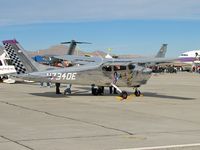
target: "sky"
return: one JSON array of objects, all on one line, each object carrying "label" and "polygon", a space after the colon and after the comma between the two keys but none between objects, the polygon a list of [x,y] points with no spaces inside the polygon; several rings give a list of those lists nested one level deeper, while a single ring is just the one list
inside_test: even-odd
[{"label": "sky", "polygon": [[200,49],[200,0],[108,0],[56,0],[14,0],[10,1],[6,0],[0,0],[0,40],[11,39],[16,38],[26,50],[35,51],[33,50],[45,49],[53,45],[56,45],[64,41],[69,41],[73,39],[79,41],[91,42],[91,45],[79,45],[79,49],[86,51],[102,50],[106,52],[108,48],[112,48],[112,53],[119,54],[137,54],[146,56],[155,54],[163,43],[168,43],[168,56],[177,56],[184,51],[196,49]]}]

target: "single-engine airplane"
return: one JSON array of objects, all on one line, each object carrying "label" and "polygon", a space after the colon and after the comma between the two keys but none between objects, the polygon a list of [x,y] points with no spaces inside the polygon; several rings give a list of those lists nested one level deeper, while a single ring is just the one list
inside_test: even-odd
[{"label": "single-engine airplane", "polygon": [[92,90],[92,95],[98,95],[103,93],[102,87],[114,86],[120,93],[120,96],[125,100],[129,94],[125,91],[121,90],[120,86],[121,87],[130,87],[135,88],[135,95],[140,97],[141,93],[138,89],[141,85],[146,84],[148,80],[151,76],[152,70],[144,66],[139,66],[138,63],[161,62],[171,61],[163,58],[143,59],[104,59],[96,57],[95,61],[91,61],[91,62],[84,65],[78,66],[74,66],[67,68],[51,68],[45,67],[33,61],[26,53],[19,43],[15,40],[6,40],[2,42],[17,72],[13,77],[39,82],[65,83],[70,84],[86,85],[90,85],[94,84],[99,88],[93,87]]}]

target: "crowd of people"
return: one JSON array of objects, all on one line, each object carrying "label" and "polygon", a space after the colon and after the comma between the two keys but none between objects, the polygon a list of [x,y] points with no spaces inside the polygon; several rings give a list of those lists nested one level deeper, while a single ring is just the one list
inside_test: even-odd
[{"label": "crowd of people", "polygon": [[156,66],[149,67],[151,68],[153,73],[175,73],[183,71],[183,68],[180,66],[167,65],[165,66],[160,66],[154,65]]}]

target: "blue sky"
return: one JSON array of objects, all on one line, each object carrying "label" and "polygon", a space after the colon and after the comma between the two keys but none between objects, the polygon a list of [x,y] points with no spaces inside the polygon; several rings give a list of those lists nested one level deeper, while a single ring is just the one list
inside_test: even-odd
[{"label": "blue sky", "polygon": [[162,0],[102,0],[75,0],[71,1],[67,0],[45,0],[41,1],[37,0],[14,0],[10,1],[4,0],[0,0],[1,5],[0,14],[0,40],[16,38],[23,46],[26,50],[37,50],[47,48],[52,45],[58,44],[63,41],[68,41],[72,39],[83,41],[92,42],[92,45],[80,45],[79,47],[85,51],[102,50],[106,51],[107,48],[112,48],[115,54],[123,53],[128,54],[130,53],[144,55],[154,55],[160,47],[162,43],[168,43],[168,56],[176,56],[185,51],[200,48],[200,0],[170,0],[166,1]]}]

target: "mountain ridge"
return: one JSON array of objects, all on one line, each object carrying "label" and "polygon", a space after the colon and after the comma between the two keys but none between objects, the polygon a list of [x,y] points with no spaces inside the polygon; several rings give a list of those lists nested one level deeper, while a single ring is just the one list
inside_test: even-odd
[{"label": "mountain ridge", "polygon": [[[43,56],[45,55],[47,56],[62,55],[66,55],[69,49],[69,47],[64,45],[54,45],[46,49],[42,49],[37,51],[27,51],[28,54],[32,57],[37,56],[35,55],[39,55]],[[97,56],[104,57],[108,54],[103,51],[99,50],[91,52],[87,52],[80,50],[76,49],[74,55],[84,56],[86,55],[93,56]],[[132,58],[141,57],[140,55],[130,54],[126,54],[122,55],[110,54],[113,56],[119,56],[121,58]]]}]

